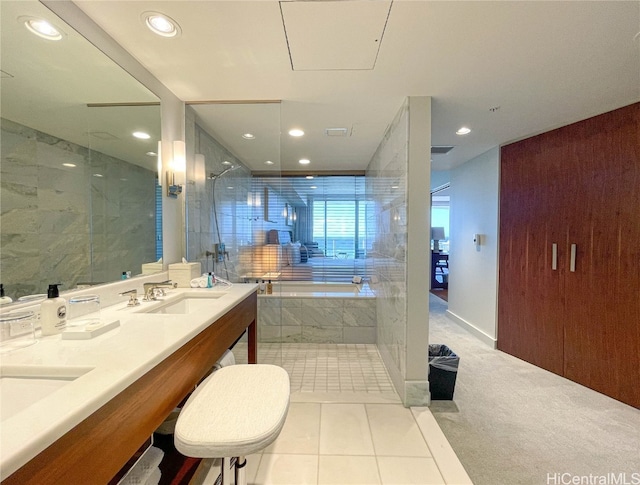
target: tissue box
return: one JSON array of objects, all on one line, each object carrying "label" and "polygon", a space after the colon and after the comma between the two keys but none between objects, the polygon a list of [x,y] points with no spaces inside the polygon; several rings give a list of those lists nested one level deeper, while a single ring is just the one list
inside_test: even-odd
[{"label": "tissue box", "polygon": [[169,279],[173,282],[178,284],[178,287],[185,288],[190,288],[190,281],[193,279],[201,276],[201,264],[197,261],[192,263],[179,263],[169,264],[168,268],[169,274]]},{"label": "tissue box", "polygon": [[141,266],[143,276],[145,274],[151,274],[163,271],[163,263],[159,262],[153,262],[149,263],[143,263]]}]

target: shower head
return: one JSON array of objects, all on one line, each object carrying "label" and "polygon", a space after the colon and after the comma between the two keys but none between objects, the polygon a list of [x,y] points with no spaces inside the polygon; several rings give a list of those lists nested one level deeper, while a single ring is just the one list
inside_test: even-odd
[{"label": "shower head", "polygon": [[232,165],[224,170],[220,173],[218,174],[210,173],[208,177],[208,179],[214,180],[220,177],[228,172],[236,170],[241,167],[239,166],[241,165]]}]

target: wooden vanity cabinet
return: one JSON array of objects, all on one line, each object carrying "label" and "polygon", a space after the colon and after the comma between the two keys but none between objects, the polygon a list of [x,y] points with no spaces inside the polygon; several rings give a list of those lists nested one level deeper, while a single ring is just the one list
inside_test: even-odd
[{"label": "wooden vanity cabinet", "polygon": [[26,484],[42,485],[47,484],[104,484],[110,481],[178,404],[183,400],[223,354],[245,330],[249,328],[249,363],[256,363],[256,334],[257,294],[254,292],[187,343],[79,424],[2,482],[3,485]]}]

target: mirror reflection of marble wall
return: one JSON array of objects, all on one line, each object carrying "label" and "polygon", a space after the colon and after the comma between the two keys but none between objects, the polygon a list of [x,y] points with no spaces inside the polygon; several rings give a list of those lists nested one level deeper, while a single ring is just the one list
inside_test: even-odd
[{"label": "mirror reflection of marble wall", "polygon": [[[187,233],[187,260],[192,261],[201,261],[202,271],[213,271],[217,274],[234,282],[241,281],[238,271],[238,251],[240,246],[248,244],[252,236],[251,208],[247,203],[247,197],[251,187],[251,174],[248,168],[234,155],[209,134],[196,120],[192,110],[187,110],[186,136],[189,155],[194,158],[195,154],[204,155],[188,166],[187,175],[188,185],[186,191]],[[223,262],[216,262],[214,267],[212,257],[207,257],[205,252],[214,250],[214,244],[220,241],[225,242],[228,259]],[[232,166],[238,168],[227,172],[215,179],[211,178],[211,174],[221,174]]]},{"label": "mirror reflection of marble wall", "polygon": [[0,272],[6,293],[14,299],[20,296],[45,292],[49,283],[63,283],[62,289],[74,288],[78,283],[97,283],[118,280],[123,270],[138,274],[142,263],[155,260],[155,173],[146,169],[7,120],[2,119],[0,218],[1,247]]},{"label": "mirror reflection of marble wall", "polygon": [[[119,280],[123,271],[141,272],[141,263],[158,260],[155,249],[155,158],[144,154],[155,150],[160,136],[160,109],[157,97],[37,0],[0,1],[2,75],[1,90],[2,119],[0,177],[0,280],[10,298],[45,292],[49,283],[63,283],[62,290],[72,289],[79,283],[99,283]],[[44,39],[29,32],[21,19],[26,16],[44,19],[64,33],[58,42]],[[132,133],[141,129],[150,134],[148,141],[133,138]]]}]

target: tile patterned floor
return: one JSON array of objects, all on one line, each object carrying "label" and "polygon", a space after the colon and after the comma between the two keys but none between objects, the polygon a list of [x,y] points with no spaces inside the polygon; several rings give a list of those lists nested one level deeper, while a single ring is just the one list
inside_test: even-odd
[{"label": "tile patterned floor", "polygon": [[[352,484],[471,484],[470,480],[438,426],[428,408],[404,408],[395,392],[375,345],[357,344],[259,344],[258,361],[283,366],[290,373],[292,389],[291,402],[286,423],[278,439],[262,452],[248,457],[247,482],[255,485]],[[239,364],[246,355],[246,348],[240,344],[233,350]]]},{"label": "tile patterned floor", "polygon": [[[380,393],[392,396],[396,394],[386,369],[378,352],[376,344],[320,344],[278,343],[260,343],[258,347],[258,362],[279,365],[288,371],[291,381],[291,392],[357,392]],[[246,346],[238,344],[234,350],[238,364],[245,362]]]}]

